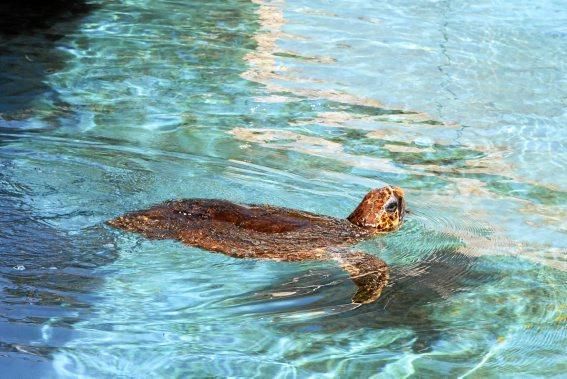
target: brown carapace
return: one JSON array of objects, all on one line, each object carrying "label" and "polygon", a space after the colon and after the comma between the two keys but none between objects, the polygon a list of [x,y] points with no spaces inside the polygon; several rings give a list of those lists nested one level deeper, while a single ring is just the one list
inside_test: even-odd
[{"label": "brown carapace", "polygon": [[141,211],[132,212],[109,221],[109,225],[125,230],[140,233],[151,239],[176,239],[186,244],[238,258],[267,259],[283,261],[322,260],[336,260],[348,273],[359,289],[352,299],[354,303],[370,303],[378,298],[389,277],[387,265],[381,260],[369,254],[348,251],[346,247],[378,234],[396,230],[402,223],[405,213],[404,193],[400,188],[388,186],[370,191],[347,219],[339,219],[291,209],[264,205],[242,205],[223,200],[207,199],[190,199],[166,202]]}]

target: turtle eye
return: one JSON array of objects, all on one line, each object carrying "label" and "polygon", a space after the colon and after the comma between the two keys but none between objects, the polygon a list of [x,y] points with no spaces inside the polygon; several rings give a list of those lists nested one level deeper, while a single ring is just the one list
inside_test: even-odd
[{"label": "turtle eye", "polygon": [[397,210],[398,206],[397,201],[392,201],[388,203],[384,207],[387,212],[393,212]]}]

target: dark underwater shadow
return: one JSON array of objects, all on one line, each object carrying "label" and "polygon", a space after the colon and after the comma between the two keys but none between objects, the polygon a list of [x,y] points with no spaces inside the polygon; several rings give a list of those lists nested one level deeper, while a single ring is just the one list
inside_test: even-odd
[{"label": "dark underwater shadow", "polygon": [[[411,342],[414,352],[429,352],[435,343],[443,338],[443,332],[448,327],[432,318],[432,307],[442,303],[455,294],[471,290],[489,282],[496,281],[501,277],[501,273],[485,268],[481,258],[464,255],[452,249],[442,251],[436,251],[421,261],[411,265],[390,267],[390,281],[379,299],[374,303],[362,305],[352,305],[350,299],[355,290],[350,279],[331,267],[327,270],[316,269],[314,273],[305,274],[286,280],[282,283],[247,294],[243,294],[240,299],[231,299],[226,305],[233,308],[234,313],[256,313],[273,316],[277,330],[285,335],[314,331],[331,334],[348,330],[412,328],[414,334]],[[303,313],[306,317],[294,317]]]},{"label": "dark underwater shadow", "polygon": [[69,21],[86,14],[93,9],[93,5],[83,0],[55,0],[47,1],[33,0],[29,1],[23,0],[3,0],[0,4],[0,34],[7,36],[11,36],[36,33],[47,30],[56,23],[63,21]]},{"label": "dark underwater shadow", "polygon": [[[92,274],[92,268],[107,263],[113,254],[108,247],[102,247],[105,237],[93,230],[74,238],[50,226],[48,220],[39,220],[35,218],[25,200],[26,188],[6,175],[11,162],[0,160],[0,364],[6,377],[17,377],[23,372],[37,372],[50,367],[48,355],[69,337],[71,324],[78,320],[88,308],[87,298],[90,289],[95,288],[101,280]],[[45,82],[46,76],[64,66],[66,55],[56,50],[56,42],[77,29],[81,18],[95,8],[84,0],[60,0],[48,1],[2,0],[0,7],[0,130],[17,132],[22,121],[38,113],[32,102],[42,95],[54,104],[58,103],[57,95]],[[0,139],[0,146],[16,141],[18,137],[2,135]]]},{"label": "dark underwater shadow", "polygon": [[[101,228],[95,227],[71,235],[50,226],[48,219],[36,219],[25,200],[26,188],[8,179],[0,170],[0,365],[3,377],[20,377],[22,372],[31,373],[44,373],[51,368],[50,355],[72,337],[72,324],[87,316],[96,297],[96,289],[104,279],[95,273],[94,269],[112,262],[117,257],[112,237]],[[0,161],[0,167],[5,170],[8,164]]]},{"label": "dark underwater shadow", "polygon": [[45,84],[46,76],[64,67],[68,55],[56,49],[58,40],[75,31],[80,24],[81,18],[86,15],[96,7],[92,4],[83,0],[23,1],[13,0],[2,0],[0,4],[0,69],[0,127],[4,126],[1,121],[16,121],[26,119],[39,112],[33,107],[32,102],[40,96],[44,96],[49,104],[64,105],[57,99],[57,93]]}]

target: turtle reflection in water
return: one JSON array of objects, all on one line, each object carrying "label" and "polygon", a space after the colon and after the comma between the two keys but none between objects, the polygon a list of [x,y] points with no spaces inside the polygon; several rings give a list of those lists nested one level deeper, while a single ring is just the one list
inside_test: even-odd
[{"label": "turtle reflection in water", "polygon": [[353,303],[369,303],[378,299],[389,278],[388,266],[381,260],[372,255],[348,250],[348,246],[379,234],[396,230],[402,223],[405,213],[404,193],[400,188],[389,186],[371,190],[347,219],[339,219],[291,209],[264,205],[242,205],[223,200],[207,199],[190,199],[166,202],[147,209],[126,214],[107,222],[112,226],[125,230],[140,233],[151,239],[175,239],[189,245],[239,258],[266,259],[291,262],[309,260],[335,260],[347,271],[358,288],[352,299]]}]

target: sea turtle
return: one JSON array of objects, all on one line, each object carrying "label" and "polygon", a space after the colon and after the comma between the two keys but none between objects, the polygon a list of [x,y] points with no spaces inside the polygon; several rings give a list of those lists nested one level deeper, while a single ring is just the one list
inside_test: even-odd
[{"label": "sea turtle", "polygon": [[403,189],[389,186],[369,191],[354,211],[344,220],[291,209],[266,205],[236,204],[225,200],[209,199],[191,199],[169,201],[144,210],[132,212],[109,221],[109,225],[125,230],[140,233],[151,239],[175,239],[189,245],[239,258],[267,259],[282,261],[325,260],[329,259],[337,261],[348,273],[358,288],[352,299],[353,303],[370,303],[378,298],[389,277],[388,266],[381,260],[366,253],[349,251],[348,246],[381,233],[393,231],[399,228],[406,212]]}]

